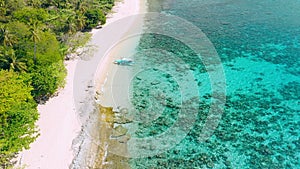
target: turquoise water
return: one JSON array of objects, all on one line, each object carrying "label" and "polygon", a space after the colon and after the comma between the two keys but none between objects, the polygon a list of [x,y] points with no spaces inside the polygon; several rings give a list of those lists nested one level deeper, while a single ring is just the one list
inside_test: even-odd
[{"label": "turquoise water", "polygon": [[[252,168],[269,168],[273,169],[292,168],[300,168],[300,36],[300,1],[294,0],[266,0],[262,1],[254,0],[250,1],[246,0],[225,1],[215,0],[184,0],[150,1],[150,11],[157,11],[178,16],[192,23],[204,32],[216,49],[221,59],[225,74],[226,82],[226,102],[221,120],[213,134],[209,139],[203,142],[199,141],[198,137],[204,124],[210,107],[211,97],[211,83],[206,69],[197,56],[189,47],[177,39],[158,34],[144,34],[140,41],[138,52],[134,57],[136,63],[150,68],[137,73],[132,82],[132,103],[138,111],[136,113],[138,123],[135,130],[131,135],[136,138],[154,138],[168,131],[178,121],[180,110],[184,104],[197,109],[197,114],[187,135],[171,147],[154,155],[130,159],[131,168]],[[182,89],[191,84],[191,92],[183,93]],[[189,71],[194,78],[193,82],[189,80],[188,75]],[[193,101],[195,94],[199,95],[199,100]],[[192,91],[194,83],[197,87],[197,92]],[[172,61],[172,57],[180,58],[180,61]],[[146,25],[150,29],[151,25]]]}]

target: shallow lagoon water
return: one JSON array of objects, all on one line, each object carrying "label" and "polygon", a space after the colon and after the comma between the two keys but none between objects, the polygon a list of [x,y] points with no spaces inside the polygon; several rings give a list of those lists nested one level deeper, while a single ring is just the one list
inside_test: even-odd
[{"label": "shallow lagoon water", "polygon": [[[198,137],[210,107],[211,93],[209,78],[204,65],[196,63],[193,51],[179,41],[171,38],[156,34],[146,34],[141,38],[137,53],[134,57],[137,64],[156,64],[157,60],[162,61],[165,53],[160,53],[155,50],[151,53],[150,49],[158,49],[163,50],[183,60],[195,78],[194,82],[198,85],[199,103],[193,106],[199,110],[196,120],[187,136],[177,144],[168,149],[153,156],[129,159],[132,168],[276,168],[300,168],[300,70],[300,1],[282,0],[251,1],[243,0],[234,1],[182,0],[175,0],[156,2],[150,0],[150,11],[158,11],[178,16],[194,24],[206,34],[215,47],[222,61],[226,79],[226,102],[220,123],[210,138],[204,142],[199,142]],[[178,120],[179,110],[178,105],[187,104],[181,101],[181,87],[173,74],[180,72],[180,68],[174,69],[178,64],[170,62],[169,72],[152,69],[139,73],[132,81],[132,96],[131,101],[135,108],[141,110],[135,114],[141,122],[136,125],[132,137],[140,138],[155,137],[165,132]],[[142,111],[146,109],[152,111]]]}]

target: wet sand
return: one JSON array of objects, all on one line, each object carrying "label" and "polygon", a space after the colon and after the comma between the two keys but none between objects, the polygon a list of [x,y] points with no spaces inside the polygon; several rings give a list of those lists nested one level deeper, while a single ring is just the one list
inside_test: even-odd
[{"label": "wet sand", "polygon": [[[121,113],[114,112],[118,107],[123,108],[129,106],[128,92],[130,81],[131,72],[130,67],[113,64],[113,61],[122,57],[132,57],[139,42],[139,36],[127,37],[137,32],[141,32],[143,21],[138,17],[128,17],[137,14],[144,13],[146,4],[145,1],[134,0],[124,0],[117,10],[126,9],[131,9],[127,13],[121,12],[114,13],[111,19],[106,26],[99,30],[94,30],[91,42],[89,44],[97,49],[92,59],[79,64],[78,69],[81,74],[79,82],[88,77],[93,76],[93,85],[95,88],[96,110],[88,118],[88,125],[84,127],[81,138],[76,142],[81,142],[79,148],[81,151],[73,162],[73,168],[81,168],[85,166],[92,168],[120,168],[124,169],[129,168],[128,159],[123,156],[115,155],[120,153],[127,156],[127,140],[130,139],[130,135],[126,134],[125,128],[121,127],[123,122]],[[83,74],[83,71],[91,74]],[[84,110],[88,106],[83,106]],[[85,98],[85,102],[89,101]]]}]

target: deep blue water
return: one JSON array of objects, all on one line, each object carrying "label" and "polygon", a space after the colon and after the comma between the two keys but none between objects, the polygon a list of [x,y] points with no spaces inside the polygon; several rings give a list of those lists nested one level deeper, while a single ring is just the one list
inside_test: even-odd
[{"label": "deep blue water", "polygon": [[[144,34],[141,39],[135,59],[136,63],[150,68],[137,74],[132,81],[133,87],[132,103],[138,111],[136,115],[142,117],[131,135],[137,138],[155,138],[169,130],[180,118],[179,112],[182,105],[186,105],[198,109],[191,128],[186,136],[170,148],[153,156],[130,159],[131,168],[252,168],[268,168],[272,169],[293,168],[300,168],[300,36],[300,0],[227,0],[169,0],[153,1],[149,0],[150,11],[156,11],[177,16],[197,26],[208,38],[215,48],[221,60],[226,81],[226,101],[221,119],[212,136],[204,142],[199,141],[198,137],[210,108],[211,96],[210,80],[205,67],[194,52],[180,40],[158,34]],[[185,97],[182,91],[189,83],[197,85],[199,100],[193,102],[194,91],[188,93],[185,101],[180,100]],[[166,55],[172,55],[182,60],[187,67],[183,68],[179,66],[178,62],[173,63],[170,59],[166,59]],[[194,76],[194,81],[185,80],[189,71]],[[151,30],[151,24],[146,25]],[[172,134],[169,138],[177,136]]]}]

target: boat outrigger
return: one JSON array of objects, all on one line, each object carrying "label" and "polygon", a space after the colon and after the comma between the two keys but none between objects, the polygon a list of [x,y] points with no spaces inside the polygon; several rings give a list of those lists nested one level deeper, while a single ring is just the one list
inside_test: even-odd
[{"label": "boat outrigger", "polygon": [[121,65],[130,66],[134,64],[134,61],[132,59],[126,58],[123,58],[116,60],[112,63],[119,65]]}]

